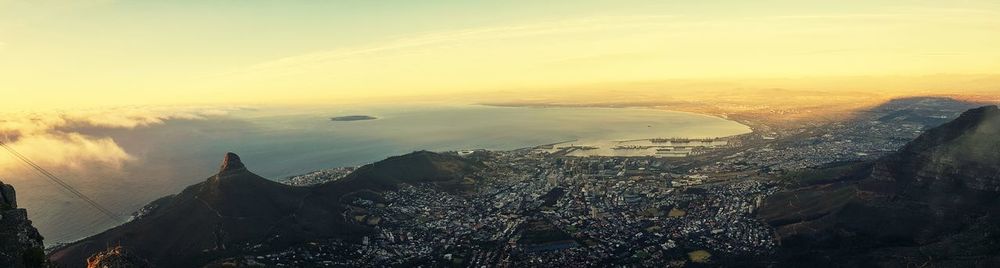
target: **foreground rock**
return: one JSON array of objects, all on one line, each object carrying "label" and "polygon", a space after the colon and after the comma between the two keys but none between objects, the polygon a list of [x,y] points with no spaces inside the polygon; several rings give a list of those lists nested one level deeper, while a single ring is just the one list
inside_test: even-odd
[{"label": "foreground rock", "polygon": [[0,182],[0,267],[44,267],[47,263],[43,249],[43,238],[33,226],[28,218],[26,210],[17,207],[15,191],[13,186]]},{"label": "foreground rock", "polygon": [[1000,110],[995,106],[987,106],[967,111],[953,121],[927,131],[898,152],[871,163],[858,165],[828,183],[813,185],[772,196],[761,210],[760,216],[775,228],[783,247],[779,261],[787,265],[801,266],[837,264],[845,266],[921,267],[929,265],[942,267],[997,267],[1000,263]]}]

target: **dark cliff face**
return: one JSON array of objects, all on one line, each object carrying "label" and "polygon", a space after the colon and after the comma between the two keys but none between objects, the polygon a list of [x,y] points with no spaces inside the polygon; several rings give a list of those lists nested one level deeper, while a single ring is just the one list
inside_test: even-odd
[{"label": "dark cliff face", "polygon": [[931,264],[942,266],[976,266],[1000,264],[1000,214],[1000,112],[995,105],[968,110],[953,121],[927,131],[898,152],[861,167],[851,178],[845,177],[837,182],[811,186],[778,194],[768,200],[761,210],[761,217],[775,227],[783,247],[783,261],[798,265],[827,263],[833,261],[850,266],[882,266]]},{"label": "dark cliff face", "polygon": [[43,247],[43,239],[37,230],[31,225],[31,221],[28,218],[26,209],[17,208],[16,196],[13,186],[0,182],[0,267],[42,267],[46,262]]},{"label": "dark cliff face", "polygon": [[219,259],[303,243],[328,239],[358,239],[372,231],[369,226],[354,223],[343,216],[346,207],[342,203],[344,196],[361,191],[381,191],[400,183],[460,177],[471,168],[459,158],[427,152],[420,152],[385,160],[360,169],[346,179],[309,187],[295,187],[273,182],[250,172],[235,154],[228,153],[223,161],[219,173],[200,183],[188,187],[178,194],[155,201],[148,206],[149,212],[128,223],[53,251],[50,256],[53,261],[66,267],[84,267],[87,258],[105,249],[107,245],[120,245],[129,249],[131,253],[142,258],[159,267],[198,267]]}]

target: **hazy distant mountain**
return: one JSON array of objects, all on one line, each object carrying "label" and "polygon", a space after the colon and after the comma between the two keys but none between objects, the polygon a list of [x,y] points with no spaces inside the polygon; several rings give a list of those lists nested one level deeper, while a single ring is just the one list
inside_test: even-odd
[{"label": "hazy distant mountain", "polygon": [[761,210],[760,216],[775,227],[782,244],[781,262],[798,265],[814,264],[852,266],[900,266],[915,265],[995,267],[1000,264],[1000,110],[995,105],[968,110],[955,120],[927,131],[898,152],[867,164],[856,164],[828,174],[835,174],[834,182],[813,185],[772,196]]},{"label": "hazy distant mountain", "polygon": [[449,180],[463,177],[475,167],[471,163],[460,157],[426,152],[416,152],[408,155],[394,157],[362,167],[344,179],[310,187],[294,187],[270,181],[249,171],[235,154],[227,154],[219,173],[200,183],[190,186],[178,194],[155,201],[148,206],[148,212],[133,221],[58,249],[50,254],[51,260],[68,267],[83,267],[87,258],[111,245],[120,245],[160,267],[193,267],[203,265],[214,260],[255,251],[332,238],[353,240],[371,232],[369,227],[357,224],[345,218],[342,202],[345,195],[390,189],[399,183]]}]

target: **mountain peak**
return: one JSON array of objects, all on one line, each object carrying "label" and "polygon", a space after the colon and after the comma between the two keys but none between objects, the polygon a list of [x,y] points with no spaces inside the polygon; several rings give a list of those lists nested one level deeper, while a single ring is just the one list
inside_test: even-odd
[{"label": "mountain peak", "polygon": [[241,161],[240,157],[236,154],[231,152],[227,152],[221,165],[219,172],[220,174],[228,172],[237,171],[242,170],[246,168],[244,164]]}]

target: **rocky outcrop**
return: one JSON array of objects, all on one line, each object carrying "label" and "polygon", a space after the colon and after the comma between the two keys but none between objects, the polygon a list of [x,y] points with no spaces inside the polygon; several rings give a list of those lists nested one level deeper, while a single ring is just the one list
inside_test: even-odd
[{"label": "rocky outcrop", "polygon": [[116,246],[103,251],[99,252],[87,259],[87,268],[147,268],[152,266],[144,259],[129,252],[120,246]]},{"label": "rocky outcrop", "polygon": [[0,181],[0,207],[15,208],[17,207],[16,197],[16,193],[12,185],[4,184]]},{"label": "rocky outcrop", "polygon": [[0,182],[0,267],[43,267],[47,263],[43,248],[43,238],[33,226],[28,218],[26,210],[17,207],[15,192],[13,186]]}]

